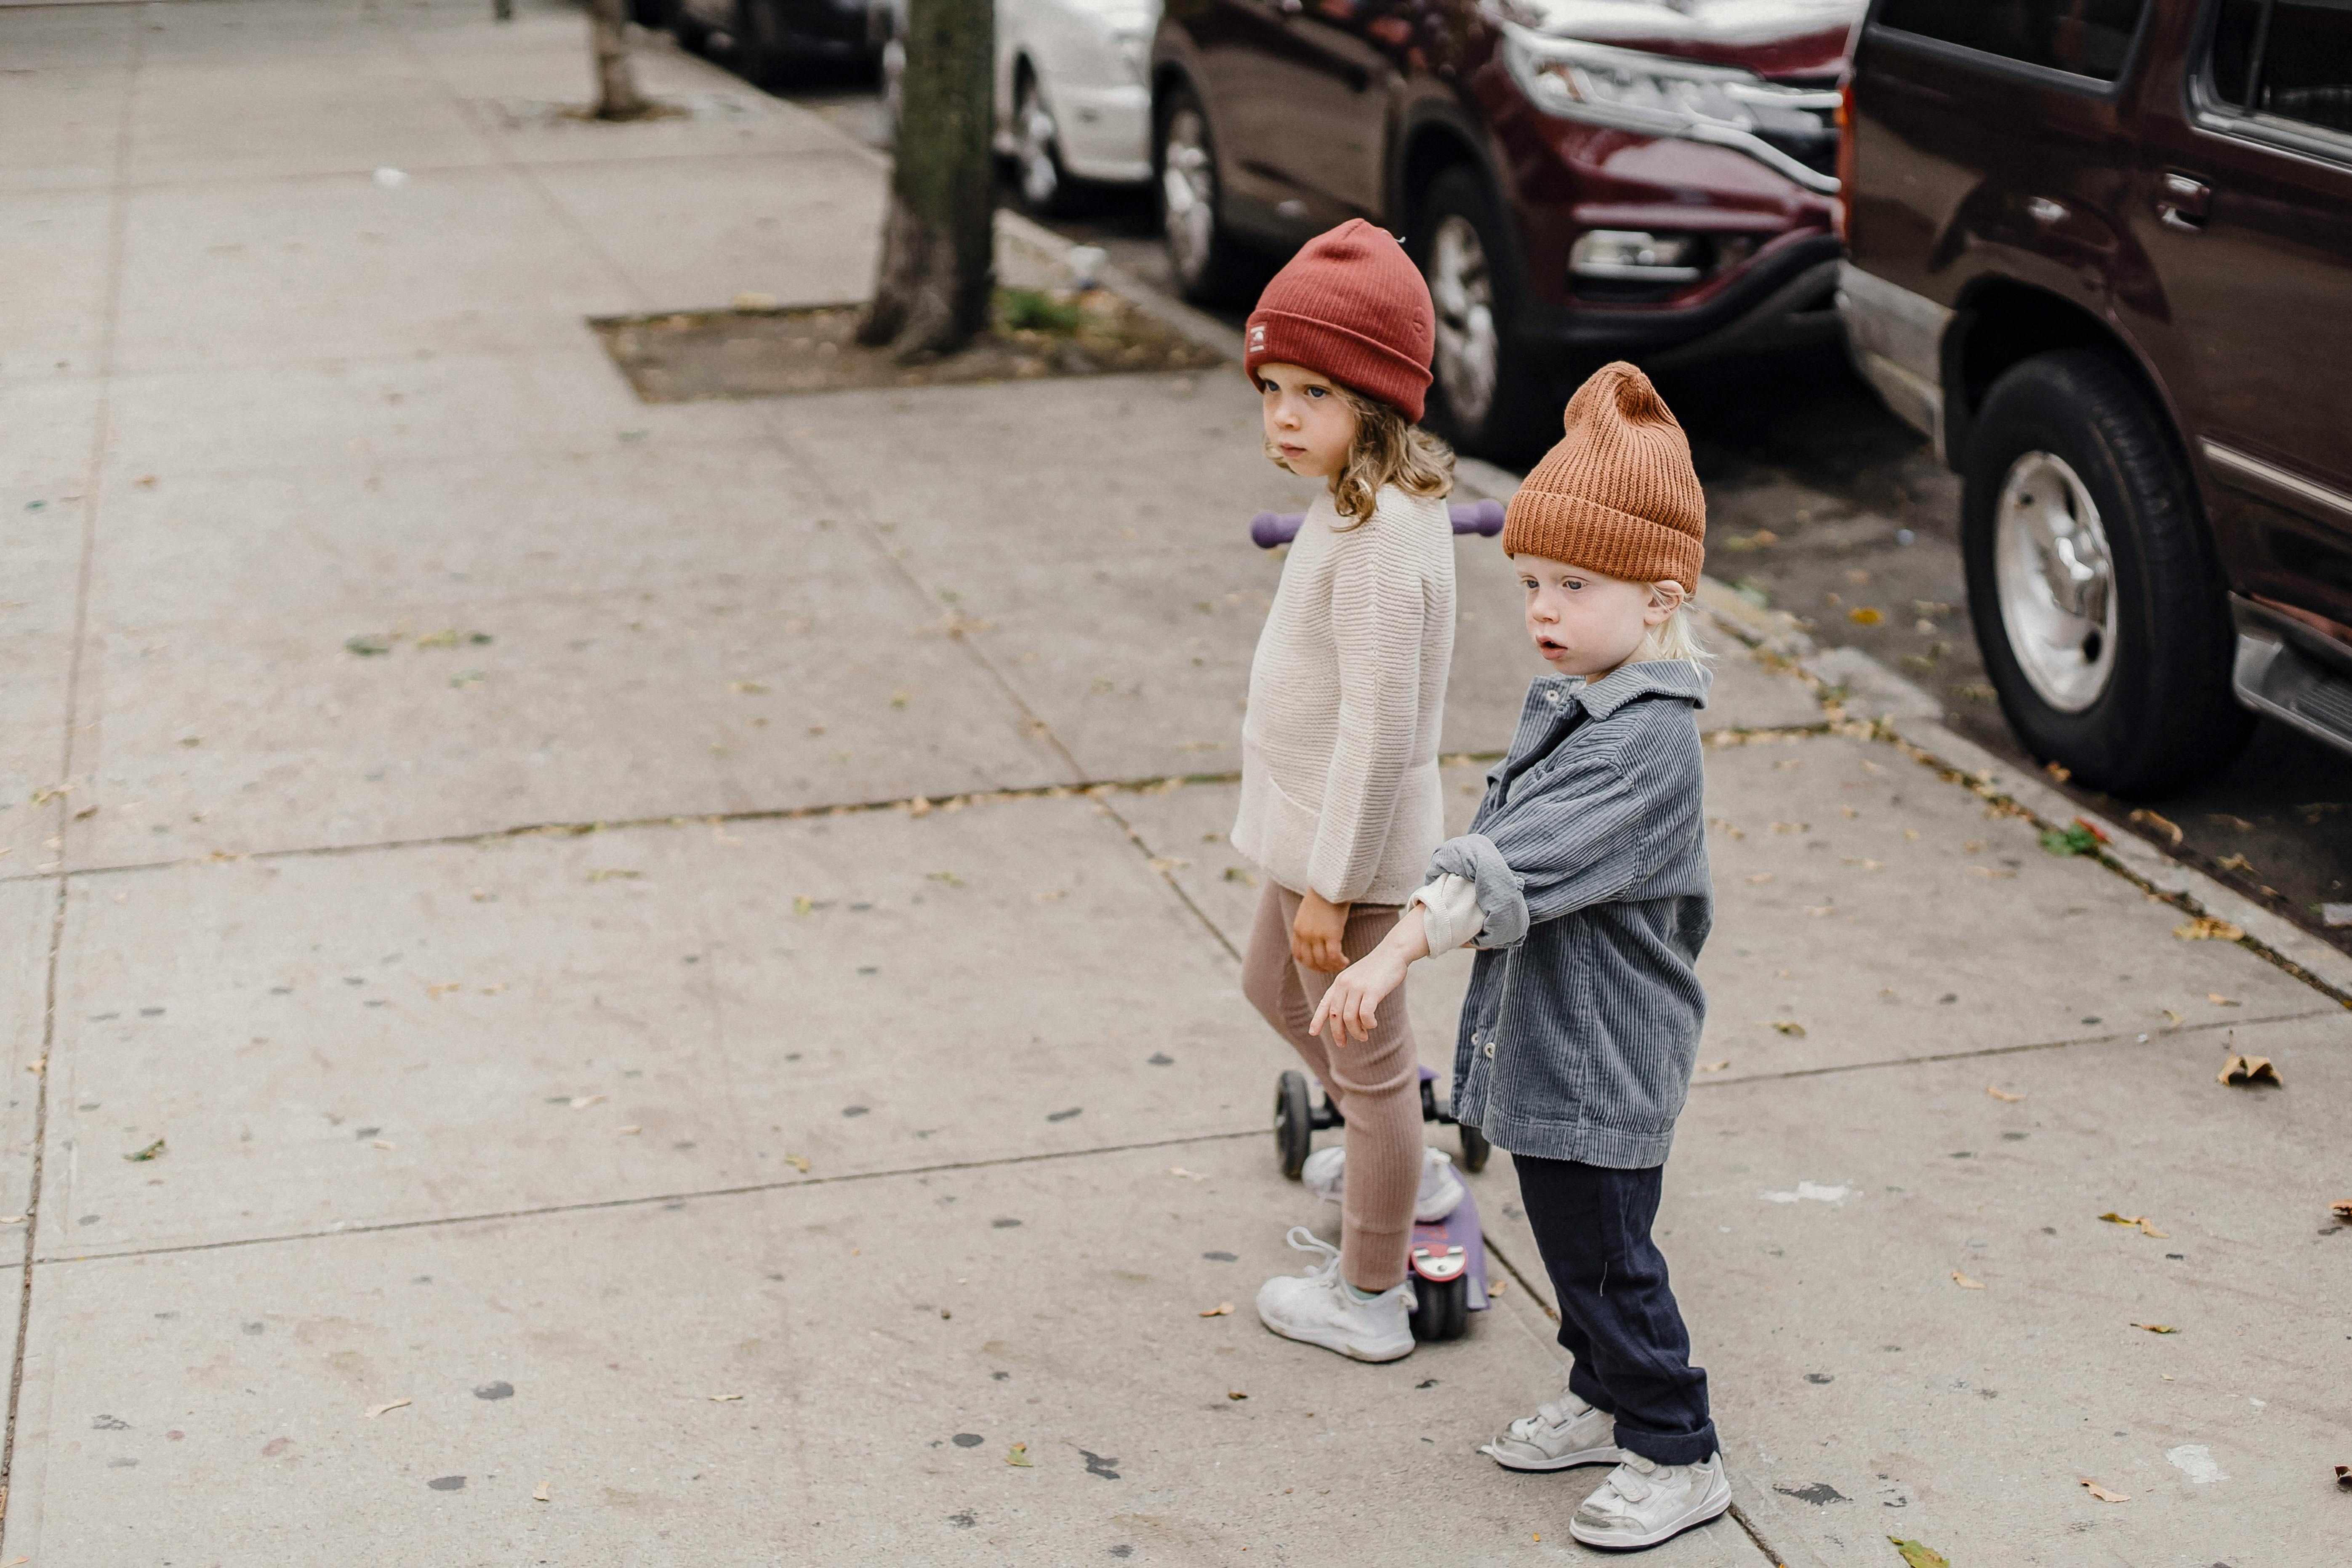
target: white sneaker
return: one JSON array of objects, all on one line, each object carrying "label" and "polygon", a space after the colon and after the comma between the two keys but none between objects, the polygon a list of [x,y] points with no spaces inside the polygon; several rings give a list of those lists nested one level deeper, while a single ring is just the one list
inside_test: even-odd
[{"label": "white sneaker", "polygon": [[1525,1471],[1551,1471],[1586,1465],[1619,1463],[1628,1457],[1614,1443],[1614,1415],[1591,1405],[1570,1392],[1563,1392],[1558,1400],[1541,1405],[1536,1415],[1513,1421],[1506,1430],[1478,1450],[1507,1468]]},{"label": "white sneaker", "polygon": [[1357,1300],[1339,1275],[1339,1250],[1316,1237],[1303,1226],[1294,1226],[1287,1235],[1291,1247],[1324,1255],[1324,1261],[1305,1276],[1277,1276],[1265,1282],[1257,1295],[1256,1307],[1263,1324],[1278,1335],[1327,1348],[1362,1362],[1388,1362],[1402,1358],[1415,1348],[1407,1316],[1418,1304],[1409,1279],[1369,1300]]},{"label": "white sneaker", "polygon": [[1732,1497],[1718,1452],[1701,1464],[1674,1466],[1658,1464],[1628,1451],[1621,1464],[1579,1508],[1570,1521],[1570,1534],[1581,1543],[1606,1548],[1636,1549],[1655,1546],[1684,1531],[1714,1519],[1727,1510]]},{"label": "white sneaker", "polygon": [[[1448,1157],[1439,1150],[1425,1148],[1421,1183],[1416,1198],[1414,1218],[1417,1223],[1433,1223],[1449,1215],[1462,1202],[1467,1191]],[[1302,1166],[1301,1178],[1309,1190],[1328,1203],[1339,1204],[1343,1198],[1345,1146],[1335,1145],[1311,1152]]]}]

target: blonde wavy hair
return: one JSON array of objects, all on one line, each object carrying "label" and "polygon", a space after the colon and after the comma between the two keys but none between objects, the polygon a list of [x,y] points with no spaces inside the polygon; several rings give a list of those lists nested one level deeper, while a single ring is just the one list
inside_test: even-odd
[{"label": "blonde wavy hair", "polygon": [[1656,660],[1682,660],[1701,666],[1712,660],[1714,656],[1698,638],[1695,627],[1696,611],[1692,601],[1685,599],[1659,626],[1646,628],[1643,641],[1631,662]]},{"label": "blonde wavy hair", "polygon": [[[1358,431],[1344,465],[1328,481],[1339,515],[1354,520],[1343,532],[1360,525],[1372,515],[1379,489],[1391,484],[1415,498],[1442,499],[1452,492],[1455,455],[1448,445],[1411,422],[1394,406],[1333,382],[1334,390],[1357,418]],[[1264,447],[1270,459],[1286,468],[1271,441]]]}]

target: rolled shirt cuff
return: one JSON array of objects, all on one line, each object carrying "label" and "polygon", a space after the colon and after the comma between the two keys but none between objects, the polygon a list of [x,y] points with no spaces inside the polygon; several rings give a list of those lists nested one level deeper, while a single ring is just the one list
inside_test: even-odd
[{"label": "rolled shirt cuff", "polygon": [[1444,873],[1416,891],[1408,903],[1423,907],[1423,931],[1431,954],[1448,952],[1471,942],[1484,927],[1485,916],[1477,903],[1475,883],[1463,876]]}]

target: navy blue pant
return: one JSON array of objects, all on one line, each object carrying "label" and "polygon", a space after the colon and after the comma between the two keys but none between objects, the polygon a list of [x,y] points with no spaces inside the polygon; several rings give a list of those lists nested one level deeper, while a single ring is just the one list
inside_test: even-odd
[{"label": "navy blue pant", "polygon": [[1562,1320],[1558,1342],[1574,1356],[1570,1390],[1590,1405],[1615,1415],[1617,1446],[1661,1464],[1703,1463],[1719,1447],[1709,1412],[1705,1371],[1689,1363],[1689,1337],[1668,1284],[1666,1263],[1650,1236],[1661,1196],[1663,1167],[1624,1170],[1515,1154],[1525,1210],[1557,1296]]}]

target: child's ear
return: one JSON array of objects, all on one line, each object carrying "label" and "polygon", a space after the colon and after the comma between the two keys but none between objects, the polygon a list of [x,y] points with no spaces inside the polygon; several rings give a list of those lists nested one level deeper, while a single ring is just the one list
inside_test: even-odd
[{"label": "child's ear", "polygon": [[1651,601],[1643,615],[1644,625],[1652,626],[1661,626],[1687,601],[1688,595],[1679,582],[1665,580],[1652,584]]}]

